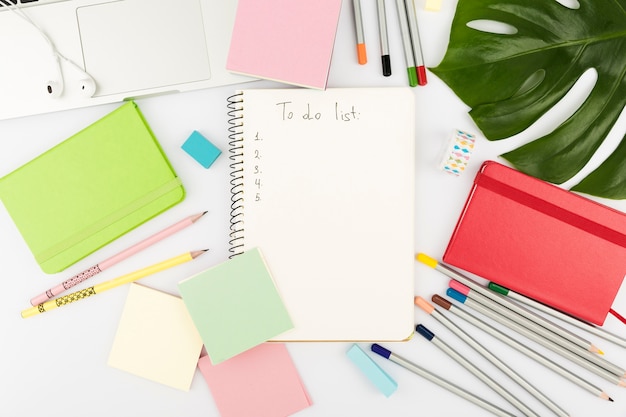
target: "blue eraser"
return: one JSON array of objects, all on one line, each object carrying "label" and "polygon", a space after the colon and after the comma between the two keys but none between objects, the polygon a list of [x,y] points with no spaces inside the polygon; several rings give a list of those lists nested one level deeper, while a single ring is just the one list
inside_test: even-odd
[{"label": "blue eraser", "polygon": [[205,168],[209,168],[221,153],[221,151],[201,134],[197,131],[193,131],[191,135],[187,139],[182,146],[182,149],[186,152]]},{"label": "blue eraser", "polygon": [[347,356],[351,359],[373,384],[388,398],[397,388],[397,383],[364,352],[358,345],[354,344],[347,352]]}]

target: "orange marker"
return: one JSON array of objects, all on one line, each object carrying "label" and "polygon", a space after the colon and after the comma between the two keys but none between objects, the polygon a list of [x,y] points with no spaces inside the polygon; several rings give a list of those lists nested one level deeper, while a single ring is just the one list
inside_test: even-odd
[{"label": "orange marker", "polygon": [[355,17],[356,38],[357,42],[357,51],[358,63],[362,65],[367,64],[367,58],[363,25],[361,10],[360,0],[353,0],[354,13]]}]

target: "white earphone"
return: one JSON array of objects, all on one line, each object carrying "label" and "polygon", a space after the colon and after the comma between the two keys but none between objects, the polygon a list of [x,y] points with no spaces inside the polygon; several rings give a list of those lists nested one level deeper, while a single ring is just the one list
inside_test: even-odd
[{"label": "white earphone", "polygon": [[79,66],[56,51],[55,50],[52,58],[54,70],[54,77],[48,80],[45,87],[48,95],[53,98],[58,98],[63,94],[64,84],[63,72],[61,66],[61,60],[69,64],[81,77],[78,81],[78,86],[80,95],[86,98],[92,97],[95,93],[96,89],[96,84],[94,79]]},{"label": "white earphone", "polygon": [[78,88],[81,96],[85,98],[92,97],[96,91],[96,84],[94,79],[88,73],[75,63],[67,58],[57,51],[54,45],[42,29],[31,20],[18,5],[8,0],[0,0],[0,3],[35,28],[44,39],[50,48],[52,55],[52,67],[54,72],[52,77],[46,82],[45,89],[47,95],[53,98],[57,98],[62,96],[64,89],[64,83],[62,65],[62,61],[68,64],[80,75],[78,82]]}]

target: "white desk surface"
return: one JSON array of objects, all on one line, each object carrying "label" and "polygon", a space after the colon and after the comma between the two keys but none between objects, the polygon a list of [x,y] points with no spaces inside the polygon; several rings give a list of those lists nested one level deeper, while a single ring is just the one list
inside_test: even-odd
[{"label": "white desk surface", "polygon": [[[0,210],[0,274],[4,283],[0,314],[2,334],[0,346],[0,414],[10,416],[218,416],[212,397],[200,373],[196,371],[190,392],[183,392],[107,367],[106,362],[128,288],[124,287],[42,316],[24,320],[19,314],[32,296],[189,214],[208,209],[209,214],[197,224],[114,267],[102,279],[117,276],[187,250],[210,247],[210,253],[193,262],[142,280],[143,284],[176,294],[177,281],[228,258],[229,203],[226,99],[236,86],[137,100],[189,193],[185,201],[61,273],[50,277],[41,272],[4,209]],[[467,114],[467,107],[430,72],[428,86],[413,89],[417,105],[417,169],[416,250],[441,258],[473,178],[482,161],[496,158],[499,154],[552,129],[563,113],[575,106],[576,98],[568,99],[560,110],[553,112],[516,138],[492,144],[484,139]],[[313,401],[313,406],[296,414],[302,417],[423,415],[434,416],[484,416],[488,413],[380,357],[373,357],[399,384],[398,391],[388,399],[375,389],[344,355],[351,343],[302,343],[287,345]],[[351,1],[345,0],[340,20],[328,87],[359,86],[401,86],[407,84],[395,4],[387,0],[393,76],[384,78],[380,68],[375,1],[362,1],[369,62],[364,67],[357,64]],[[0,176],[7,173],[114,109],[116,105],[101,106],[0,122]],[[626,413],[626,388],[620,388],[572,365],[572,369],[611,395],[616,402],[603,401],[480,332],[470,329],[477,339],[505,359],[574,416],[623,417]],[[509,410],[515,410],[420,335],[408,342],[385,345],[399,354],[466,387]],[[424,12],[424,0],[416,0],[425,59],[428,66],[437,66],[444,54],[456,1],[444,0],[441,12]],[[446,142],[456,127],[480,135],[468,170],[458,178],[438,170],[437,165]],[[199,130],[225,152],[209,170],[204,169],[179,148],[193,129]],[[433,293],[444,294],[448,279],[418,262],[415,266],[415,293],[429,300]],[[485,363],[430,317],[417,310],[414,317],[478,364]],[[553,414],[488,364],[483,368],[544,417]],[[594,337],[594,342],[606,351],[606,357],[626,367],[626,350]],[[624,134],[624,120],[620,120],[611,136],[610,150]],[[605,327],[626,337],[626,327],[610,317]],[[621,291],[614,305],[625,311],[626,291]],[[244,87],[281,87],[275,83],[262,81]],[[623,210],[625,202],[604,202]],[[562,363],[553,353],[547,355]]]}]

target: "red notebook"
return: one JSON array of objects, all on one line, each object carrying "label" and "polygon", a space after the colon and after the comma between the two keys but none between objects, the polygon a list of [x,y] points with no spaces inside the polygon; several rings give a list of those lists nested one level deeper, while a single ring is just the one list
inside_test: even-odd
[{"label": "red notebook", "polygon": [[446,263],[472,273],[583,320],[599,325],[603,325],[626,273],[626,215],[618,211],[495,162],[487,160],[479,171],[443,258]]}]

